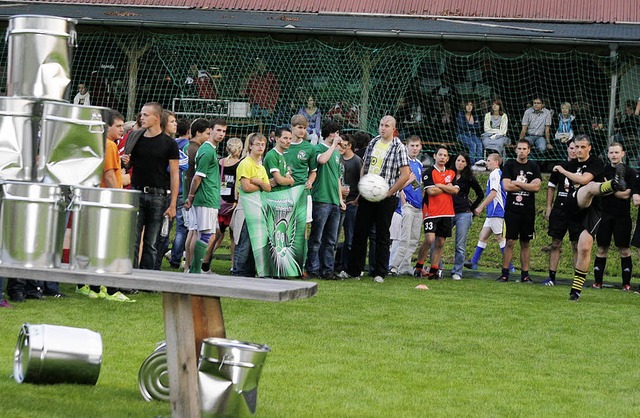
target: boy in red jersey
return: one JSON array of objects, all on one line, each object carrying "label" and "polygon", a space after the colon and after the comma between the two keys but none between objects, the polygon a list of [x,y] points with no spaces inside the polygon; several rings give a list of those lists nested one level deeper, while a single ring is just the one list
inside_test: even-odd
[{"label": "boy in red jersey", "polygon": [[[414,271],[414,277],[426,277],[430,280],[436,278],[446,238],[451,236],[452,226],[452,220],[455,215],[452,196],[458,193],[460,187],[455,184],[455,171],[446,168],[446,164],[449,160],[449,154],[447,148],[443,146],[438,146],[434,155],[435,165],[423,173],[423,181],[426,194],[424,198],[423,211],[426,215],[423,221],[425,233],[425,238],[419,250],[417,261]],[[428,272],[423,268],[428,251],[435,240],[435,247],[430,260],[430,268]]]}]

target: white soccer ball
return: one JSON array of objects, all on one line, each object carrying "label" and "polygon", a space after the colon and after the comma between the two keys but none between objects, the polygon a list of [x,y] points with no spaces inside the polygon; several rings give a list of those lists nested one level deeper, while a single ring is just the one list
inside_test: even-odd
[{"label": "white soccer ball", "polygon": [[378,175],[369,173],[362,177],[359,182],[358,185],[359,192],[362,197],[371,202],[378,202],[386,198],[389,187],[387,181],[382,177]]}]

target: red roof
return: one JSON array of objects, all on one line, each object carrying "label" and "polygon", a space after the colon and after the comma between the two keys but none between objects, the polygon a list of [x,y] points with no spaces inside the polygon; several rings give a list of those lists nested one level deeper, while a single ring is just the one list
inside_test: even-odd
[{"label": "red roof", "polygon": [[391,15],[420,15],[468,18],[487,18],[535,20],[570,21],[609,23],[633,22],[640,23],[640,8],[637,0],[538,0],[533,2],[509,0],[432,0],[428,1],[412,0],[378,0],[356,1],[320,0],[40,0],[39,2],[78,4],[123,5],[137,6],[176,7],[257,11],[272,11],[314,13],[325,13]]}]

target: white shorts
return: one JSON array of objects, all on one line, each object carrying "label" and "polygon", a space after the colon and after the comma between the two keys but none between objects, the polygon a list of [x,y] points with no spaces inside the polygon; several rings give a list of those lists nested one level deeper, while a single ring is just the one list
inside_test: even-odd
[{"label": "white shorts", "polygon": [[390,240],[400,240],[402,235],[402,215],[395,211],[394,211],[391,222],[390,227]]},{"label": "white shorts", "polygon": [[488,227],[492,230],[493,234],[497,235],[501,235],[503,234],[504,226],[504,219],[502,218],[493,217],[489,218],[486,218],[484,224],[483,223],[483,228]]},{"label": "white shorts", "polygon": [[307,208],[306,221],[307,223],[311,223],[313,220],[312,212],[313,208],[312,199],[311,195],[308,195],[307,200]]},{"label": "white shorts", "polygon": [[182,207],[183,221],[183,222],[185,226],[188,230],[197,230],[196,223],[194,217],[194,212],[192,207],[191,210],[187,210],[183,208]]},{"label": "white shorts", "polygon": [[209,232],[214,233],[217,231],[218,225],[217,217],[218,215],[218,209],[211,208],[205,207],[200,207],[194,206],[189,210],[195,212],[191,215],[195,218],[195,224],[196,224],[194,229],[200,232]]}]

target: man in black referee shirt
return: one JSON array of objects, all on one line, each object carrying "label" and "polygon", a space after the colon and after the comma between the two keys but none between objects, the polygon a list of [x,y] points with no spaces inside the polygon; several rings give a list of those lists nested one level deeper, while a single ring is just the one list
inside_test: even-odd
[{"label": "man in black referee shirt", "polygon": [[592,245],[601,220],[601,208],[599,196],[611,194],[616,191],[626,191],[626,184],[624,179],[625,167],[621,163],[617,166],[612,180],[603,182],[604,163],[597,157],[590,155],[591,147],[591,142],[588,136],[580,135],[575,138],[577,158],[569,162],[566,167],[557,164],[553,169],[566,177],[570,183],[570,190],[565,201],[565,210],[571,220],[569,228],[572,241],[578,235],[577,254],[575,258],[574,277],[570,293],[570,300],[579,301],[590,263]]},{"label": "man in black referee shirt", "polygon": [[[615,245],[618,249],[621,260],[622,282],[622,290],[631,291],[632,263],[630,246],[632,225],[630,210],[631,187],[634,183],[636,175],[634,170],[625,165],[626,174],[624,179],[628,189],[621,191],[617,191],[613,194],[602,197],[602,203],[603,211],[601,223],[596,237],[598,246],[594,266],[594,289],[601,289],[603,282],[608,250],[613,236]],[[625,154],[623,146],[619,143],[613,141],[608,148],[608,157],[611,163],[604,168],[604,180],[610,179],[614,177],[617,165],[621,164]]]}]

